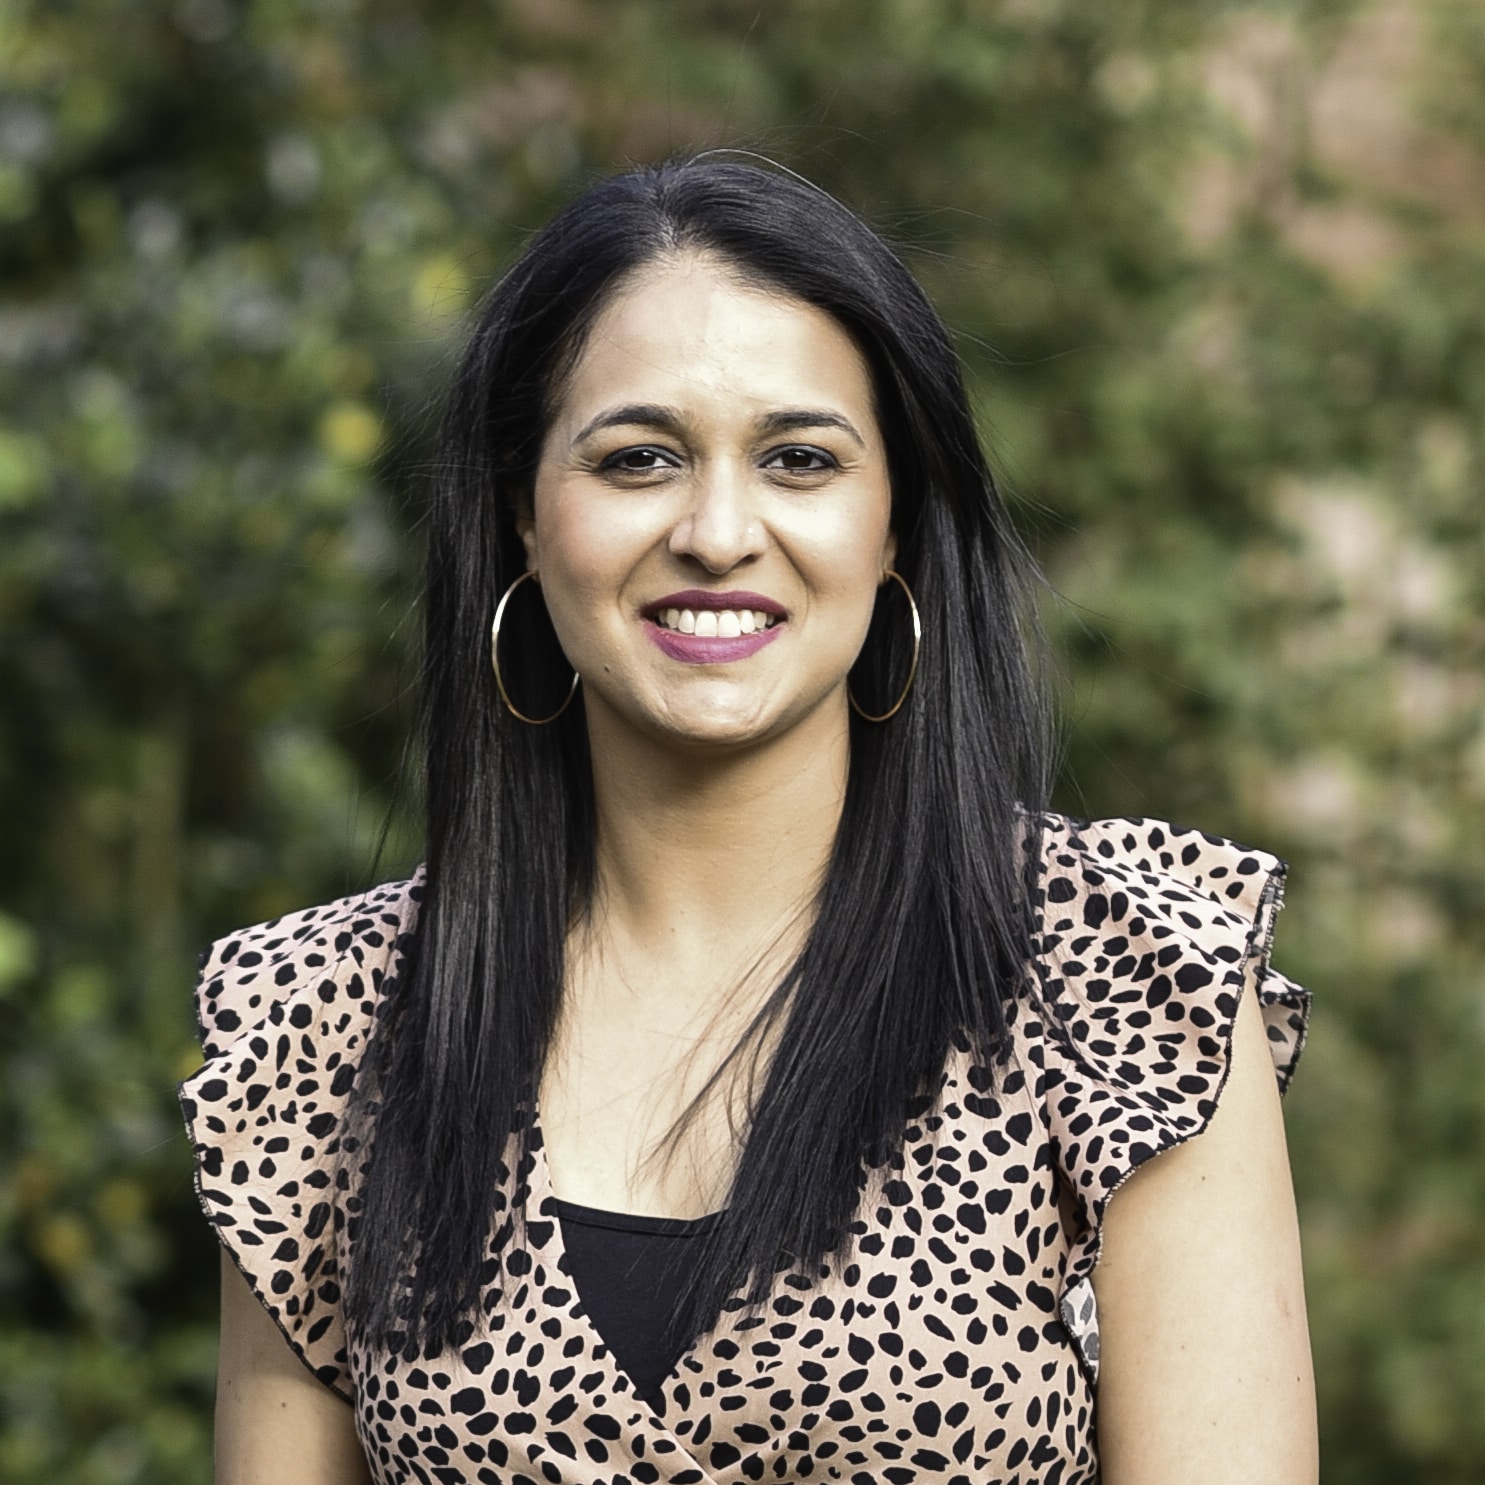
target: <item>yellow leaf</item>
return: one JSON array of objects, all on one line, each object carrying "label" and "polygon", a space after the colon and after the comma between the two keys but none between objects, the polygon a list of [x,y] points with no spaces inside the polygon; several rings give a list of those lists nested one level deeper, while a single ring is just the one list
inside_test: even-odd
[{"label": "yellow leaf", "polygon": [[382,424],[376,413],[362,403],[342,400],[328,408],[320,420],[318,436],[322,448],[337,462],[350,465],[364,464],[374,456],[382,438]]},{"label": "yellow leaf", "polygon": [[32,502],[43,491],[50,472],[49,461],[42,441],[34,436],[0,430],[0,510],[19,508]]},{"label": "yellow leaf", "polygon": [[424,261],[415,274],[411,288],[412,302],[420,315],[430,318],[440,318],[458,315],[465,307],[469,286],[469,279],[463,265],[454,257],[445,254],[432,257]]}]

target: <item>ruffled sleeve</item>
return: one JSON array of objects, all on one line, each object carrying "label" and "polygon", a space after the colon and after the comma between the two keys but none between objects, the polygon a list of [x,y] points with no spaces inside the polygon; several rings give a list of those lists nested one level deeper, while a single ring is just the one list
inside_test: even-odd
[{"label": "ruffled sleeve", "polygon": [[417,877],[240,931],[213,944],[204,956],[195,996],[205,1064],[179,1087],[182,1106],[195,1157],[197,1194],[224,1247],[303,1361],[324,1384],[349,1399],[346,1346],[339,1304],[344,1214],[336,1193],[340,1122],[385,985],[399,967],[414,922],[422,881]]},{"label": "ruffled sleeve", "polygon": [[1270,948],[1286,867],[1271,855],[1202,833],[1148,820],[1078,821],[1053,816],[1045,822],[1040,889],[1042,917],[1038,958],[1045,1014],[1043,1057],[1046,1113],[1053,1151],[1080,1221],[1060,1300],[1060,1314],[1093,1381],[1098,1377],[1098,1323],[1091,1276],[1099,1257],[1105,1213],[1112,1194],[1144,1161],[1203,1132],[1214,1114],[1227,1075],[1235,1017],[1242,994],[1255,993],[1264,1016],[1279,1089],[1286,1090],[1304,1043],[1310,996],[1270,967]]}]

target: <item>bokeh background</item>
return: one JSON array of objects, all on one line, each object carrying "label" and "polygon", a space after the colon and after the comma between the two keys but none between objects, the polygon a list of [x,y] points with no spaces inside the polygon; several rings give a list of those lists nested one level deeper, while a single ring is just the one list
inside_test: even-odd
[{"label": "bokeh background", "polygon": [[1468,0],[180,0],[7,0],[0,15],[0,1480],[20,1485],[206,1482],[214,1355],[215,1245],[196,1210],[172,1084],[196,1065],[189,993],[195,954],[216,933],[398,873],[418,850],[395,789],[415,663],[418,512],[440,391],[471,300],[561,200],[601,170],[699,147],[757,148],[853,202],[899,244],[957,332],[991,449],[1056,591],[1045,615],[1061,654],[1070,755],[1060,803],[1078,814],[1156,813],[1279,850],[1294,864],[1279,960],[1318,992],[1314,1035],[1288,1108],[1306,1247],[1328,1485],[1453,1485],[1485,1479],[1485,716],[1485,7]]}]

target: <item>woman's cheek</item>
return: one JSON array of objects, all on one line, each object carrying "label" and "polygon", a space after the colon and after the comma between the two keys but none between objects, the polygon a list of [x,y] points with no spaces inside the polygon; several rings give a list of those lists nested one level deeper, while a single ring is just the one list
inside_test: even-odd
[{"label": "woman's cheek", "polygon": [[538,523],[538,568],[552,618],[564,640],[578,638],[579,631],[591,629],[607,609],[615,608],[620,600],[627,564],[622,560],[626,544],[621,523],[605,520],[602,511],[558,499],[551,502]]}]

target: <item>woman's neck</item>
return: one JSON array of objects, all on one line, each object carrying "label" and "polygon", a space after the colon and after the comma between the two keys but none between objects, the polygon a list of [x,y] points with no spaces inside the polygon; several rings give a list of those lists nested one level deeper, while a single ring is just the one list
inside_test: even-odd
[{"label": "woman's neck", "polygon": [[[587,1206],[671,1216],[701,1216],[725,1202],[756,1066],[766,1060],[776,1026],[754,1024],[759,1011],[803,945],[840,818],[848,765],[848,720],[841,710],[804,719],[776,741],[730,751],[666,748],[590,706],[589,717],[597,822],[593,905],[569,938],[562,1014],[547,1058],[540,1095],[546,1159],[558,1194]],[[753,1027],[752,1051],[714,1088],[710,1082]]]},{"label": "woman's neck", "polygon": [[706,748],[666,749],[624,727],[599,719],[591,734],[597,824],[594,930],[670,960],[719,970],[765,951],[780,935],[805,926],[831,854],[843,805],[849,759],[848,721],[842,704],[822,706],[779,738],[722,754]]}]

